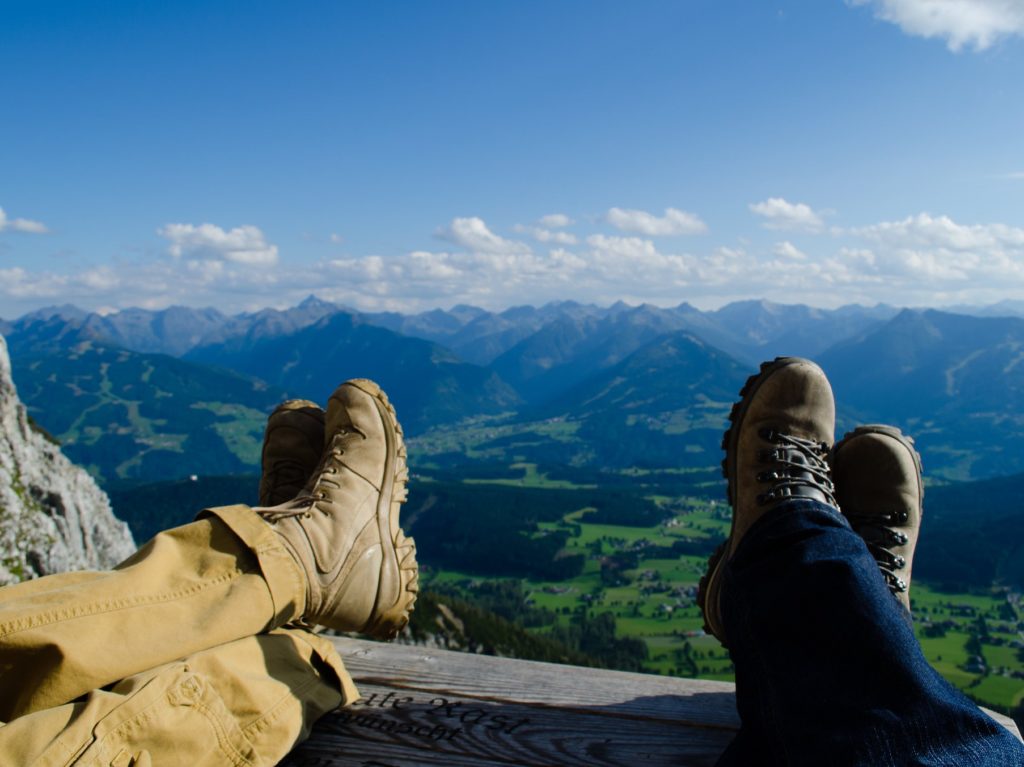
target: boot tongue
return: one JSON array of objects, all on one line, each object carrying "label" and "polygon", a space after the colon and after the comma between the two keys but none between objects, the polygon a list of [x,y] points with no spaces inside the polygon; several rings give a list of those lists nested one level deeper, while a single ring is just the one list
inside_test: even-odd
[{"label": "boot tongue", "polygon": [[365,435],[351,427],[335,434],[322,462],[321,471],[332,465],[335,473],[323,474],[312,493],[323,492],[329,497],[316,499],[311,510],[314,524],[310,525],[307,533],[318,570],[325,574],[334,572],[349,553],[351,546],[365,525],[375,519],[379,491],[374,482],[358,471],[358,448],[366,442]]}]

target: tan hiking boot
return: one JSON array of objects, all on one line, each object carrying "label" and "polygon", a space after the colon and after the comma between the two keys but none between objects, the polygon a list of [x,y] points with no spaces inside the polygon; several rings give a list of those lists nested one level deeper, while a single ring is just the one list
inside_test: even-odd
[{"label": "tan hiking boot", "polygon": [[407,624],[419,588],[414,540],[405,537],[399,526],[399,509],[407,494],[406,451],[392,405],[376,383],[362,378],[342,383],[328,401],[325,445],[322,460],[314,472],[308,491],[288,503],[268,508],[256,508],[258,513],[274,526],[307,576],[308,590],[303,621],[343,631],[354,631],[389,639]]},{"label": "tan hiking boot", "polygon": [[323,453],[325,428],[325,413],[317,404],[307,400],[294,399],[284,402],[275,409],[268,419],[263,442],[259,496],[259,506],[273,506],[293,500],[302,492],[317,466]]},{"label": "tan hiking boot", "polygon": [[741,400],[733,406],[730,416],[731,425],[724,435],[722,446],[726,454],[722,471],[728,482],[728,496],[733,511],[730,535],[710,559],[707,573],[700,583],[698,598],[705,620],[705,630],[726,644],[720,611],[720,578],[723,567],[731,558],[739,542],[753,523],[782,501],[794,498],[809,498],[835,506],[834,490],[826,458],[834,436],[835,407],[830,385],[822,370],[811,361],[792,357],[782,357],[762,364],[759,372],[750,377],[741,391]]},{"label": "tan hiking boot", "polygon": [[842,511],[874,557],[890,590],[909,611],[910,607],[909,593],[913,557],[922,519],[924,493],[920,457],[913,445],[913,440],[894,427],[881,425],[865,425],[848,432],[834,448],[831,459],[837,497]]}]

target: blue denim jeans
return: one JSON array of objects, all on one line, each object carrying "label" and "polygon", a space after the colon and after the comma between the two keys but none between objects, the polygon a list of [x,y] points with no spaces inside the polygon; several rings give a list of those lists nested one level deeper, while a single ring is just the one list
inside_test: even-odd
[{"label": "blue denim jeans", "polygon": [[720,760],[718,765],[784,765],[882,767],[912,765],[971,767],[978,766],[1021,767],[1024,763],[1024,745],[948,683],[927,662],[913,633],[910,617],[888,589],[864,543],[838,511],[822,503],[803,499],[784,502],[750,527],[721,576],[722,619],[736,671],[737,702],[742,728]]}]

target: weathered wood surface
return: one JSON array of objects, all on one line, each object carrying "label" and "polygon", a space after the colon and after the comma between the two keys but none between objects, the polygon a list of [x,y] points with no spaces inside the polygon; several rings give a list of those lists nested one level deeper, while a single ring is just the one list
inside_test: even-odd
[{"label": "weathered wood surface", "polygon": [[[739,727],[732,684],[572,667],[338,638],[335,642],[364,697],[355,705],[328,716],[318,724],[312,737],[281,763],[286,767],[478,767],[485,765],[713,765]],[[996,717],[1016,733],[1012,720]]]}]

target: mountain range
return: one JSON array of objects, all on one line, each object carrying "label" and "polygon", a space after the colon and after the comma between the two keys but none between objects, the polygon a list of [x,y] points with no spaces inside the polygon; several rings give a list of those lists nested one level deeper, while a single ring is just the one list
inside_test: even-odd
[{"label": "mountain range", "polygon": [[671,308],[619,303],[606,307],[566,302],[494,312],[470,306],[412,314],[355,312],[311,297],[295,307],[227,316],[214,309],[127,310],[102,316],[69,306],[47,308],[0,325],[8,340],[16,377],[32,416],[66,445],[69,454],[102,478],[172,479],[194,473],[249,471],[257,459],[262,419],[286,395],[324,401],[339,381],[360,375],[377,379],[389,393],[423,462],[454,464],[484,454],[489,458],[596,466],[708,466],[718,461],[717,441],[736,392],[760,360],[783,354],[815,357],[830,376],[838,398],[840,429],[865,421],[893,422],[916,436],[930,475],[965,480],[1024,471],[1024,452],[1016,448],[1024,430],[1024,318],[982,307],[971,314],[852,305],[832,310],[748,300],[705,312],[685,303]]}]

